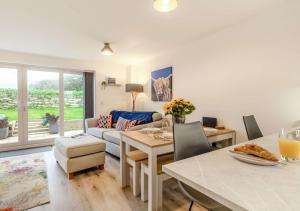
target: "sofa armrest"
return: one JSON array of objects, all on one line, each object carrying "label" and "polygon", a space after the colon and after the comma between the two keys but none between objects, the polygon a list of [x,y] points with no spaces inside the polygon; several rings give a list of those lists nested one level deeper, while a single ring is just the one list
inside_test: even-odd
[{"label": "sofa armrest", "polygon": [[154,125],[152,126],[156,128],[160,128],[162,127],[162,123],[165,121],[167,121],[167,119],[161,119],[161,120],[145,124],[139,125],[133,127],[128,129],[128,131],[142,130],[140,129],[145,128],[146,128],[150,126],[150,125]]},{"label": "sofa armrest", "polygon": [[86,129],[94,127],[97,127],[98,125],[98,118],[87,118],[89,119],[85,119],[85,127]]}]

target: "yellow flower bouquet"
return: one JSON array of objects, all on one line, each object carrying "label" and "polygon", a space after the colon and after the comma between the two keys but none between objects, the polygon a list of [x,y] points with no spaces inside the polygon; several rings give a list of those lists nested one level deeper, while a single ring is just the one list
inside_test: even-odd
[{"label": "yellow flower bouquet", "polygon": [[163,107],[165,114],[166,115],[170,114],[174,116],[184,116],[190,114],[196,109],[194,105],[189,101],[187,101],[182,98],[176,98],[169,102],[165,103]]}]

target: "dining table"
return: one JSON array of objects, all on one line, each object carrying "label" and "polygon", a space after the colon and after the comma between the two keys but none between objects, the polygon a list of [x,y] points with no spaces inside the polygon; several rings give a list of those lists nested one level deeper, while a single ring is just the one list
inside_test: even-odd
[{"label": "dining table", "polygon": [[[280,162],[277,165],[267,166],[256,165],[242,162],[233,157],[229,150],[233,150],[234,146],[229,147],[203,154],[183,160],[174,162],[163,166],[163,171],[170,176],[184,183],[231,209],[235,211],[243,210],[264,211],[300,211],[300,161]],[[273,134],[247,142],[248,143],[254,143],[265,148],[280,159],[280,153],[278,143],[278,134]]]},{"label": "dining table", "polygon": [[[170,153],[174,151],[173,140],[171,139],[155,138],[155,134],[149,134],[142,131],[126,131],[121,133],[120,150],[120,179],[121,187],[124,188],[129,185],[128,180],[129,180],[128,175],[129,175],[126,160],[127,153],[133,149],[137,149],[142,151],[148,154],[149,169],[150,173],[148,176],[148,211],[156,210],[160,210],[157,197],[158,195],[156,175],[157,175],[157,157],[160,155]],[[211,144],[216,143],[225,142],[229,142],[230,145],[236,142],[236,135],[235,130],[229,129],[212,129],[206,128],[205,131],[208,138]]]}]

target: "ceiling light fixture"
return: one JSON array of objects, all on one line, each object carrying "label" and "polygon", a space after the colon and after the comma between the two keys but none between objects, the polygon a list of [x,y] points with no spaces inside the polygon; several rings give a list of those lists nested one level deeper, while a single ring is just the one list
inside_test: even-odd
[{"label": "ceiling light fixture", "polygon": [[102,55],[109,56],[113,55],[114,52],[113,51],[111,48],[109,43],[104,43],[104,46],[102,50],[101,51]]},{"label": "ceiling light fixture", "polygon": [[177,8],[178,4],[178,0],[154,0],[153,6],[155,10],[159,11],[160,12],[169,12]]}]

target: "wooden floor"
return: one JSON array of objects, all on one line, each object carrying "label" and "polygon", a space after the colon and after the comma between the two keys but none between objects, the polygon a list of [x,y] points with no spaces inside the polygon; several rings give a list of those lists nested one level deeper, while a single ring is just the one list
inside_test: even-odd
[{"label": "wooden floor", "polygon": [[[133,196],[130,188],[124,190],[120,188],[118,181],[119,171],[119,160],[109,155],[106,156],[105,170],[101,171],[97,169],[92,169],[88,171],[81,172],[75,175],[75,179],[69,181],[61,168],[56,162],[52,152],[44,152],[47,168],[49,184],[50,197],[51,203],[31,209],[30,211],[44,211],[48,210],[55,211],[120,211],[118,210],[127,211],[140,211],[147,210],[147,203],[142,202],[140,199]],[[188,199],[183,196],[177,186],[176,181],[172,180],[164,182],[164,195],[163,210],[170,211],[168,210],[183,211],[188,210],[190,202]],[[194,204],[193,211],[204,211],[207,210]]]}]

